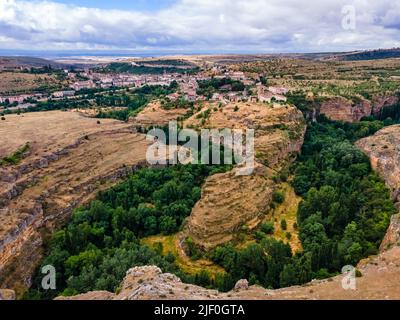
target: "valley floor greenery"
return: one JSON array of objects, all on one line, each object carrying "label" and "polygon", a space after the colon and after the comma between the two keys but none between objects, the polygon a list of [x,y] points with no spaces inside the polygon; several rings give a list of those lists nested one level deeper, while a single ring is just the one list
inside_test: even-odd
[{"label": "valley floor greenery", "polygon": [[240,250],[230,245],[219,247],[211,254],[212,260],[223,267],[231,275],[233,282],[244,278],[249,279],[250,284],[259,284],[268,288],[277,288],[303,284],[313,279],[325,278],[340,272],[344,265],[356,265],[359,260],[377,252],[390,221],[390,217],[396,210],[384,183],[372,170],[368,158],[352,144],[357,139],[372,134],[383,127],[383,123],[379,121],[367,121],[354,124],[345,124],[334,122],[321,118],[318,123],[309,124],[301,155],[294,167],[294,176],[293,185],[297,194],[303,196],[303,201],[299,204],[297,225],[303,248],[303,252],[292,255],[289,245],[267,236],[263,229],[257,231],[258,242]]},{"label": "valley floor greenery", "polygon": [[[228,166],[179,165],[163,168],[141,169],[122,183],[105,192],[101,192],[88,208],[76,209],[68,225],[54,235],[46,250],[47,255],[41,266],[50,265],[55,266],[57,273],[57,290],[43,291],[41,287],[42,274],[38,268],[32,289],[25,295],[25,299],[51,299],[58,295],[71,295],[94,290],[108,290],[115,293],[128,268],[143,265],[157,265],[165,272],[175,273],[187,282],[206,286],[211,284],[208,274],[186,275],[175,265],[175,257],[171,254],[162,257],[162,248],[154,249],[140,244],[140,238],[161,233],[166,235],[178,232],[194,205],[200,198],[202,184],[207,176],[226,170]],[[224,276],[219,274],[216,281],[223,282]]]},{"label": "valley floor greenery", "polygon": [[[187,253],[194,259],[206,257],[227,271],[212,277],[205,271],[195,275],[188,275],[179,270],[172,254],[162,255],[162,246],[150,248],[140,243],[139,239],[147,236],[161,234],[173,234],[179,231],[200,196],[201,186],[207,176],[227,169],[226,165],[215,167],[199,165],[177,166],[158,169],[142,169],[121,184],[99,194],[97,200],[91,203],[90,207],[76,210],[70,223],[63,229],[55,234],[47,249],[48,254],[41,266],[51,264],[57,268],[57,291],[45,292],[40,289],[40,283],[43,275],[38,270],[33,287],[24,298],[52,298],[58,294],[70,295],[95,290],[107,290],[115,292],[128,269],[134,266],[147,265],[158,265],[165,272],[175,273],[185,282],[226,291],[231,290],[238,279],[248,279],[251,284],[258,284],[270,289],[303,284],[315,278],[322,279],[339,273],[344,265],[355,265],[361,259],[377,252],[389,224],[391,215],[396,213],[389,191],[382,180],[372,170],[369,160],[354,144],[357,139],[373,134],[384,126],[386,122],[372,119],[353,124],[334,122],[323,117],[309,124],[301,154],[291,170],[294,177],[292,183],[296,192],[304,200],[299,204],[296,227],[304,251],[293,254],[289,245],[272,237],[273,227],[264,224],[257,231],[256,242],[239,249],[232,244],[221,246],[208,253],[203,253],[187,239]],[[276,193],[273,199],[278,203],[283,201],[282,195]]]}]

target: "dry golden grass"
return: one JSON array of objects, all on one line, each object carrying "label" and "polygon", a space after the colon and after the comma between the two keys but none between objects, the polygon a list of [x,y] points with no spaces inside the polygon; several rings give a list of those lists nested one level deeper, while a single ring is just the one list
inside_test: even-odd
[{"label": "dry golden grass", "polygon": [[176,262],[179,267],[185,272],[189,274],[195,274],[200,272],[204,270],[208,271],[211,276],[214,276],[218,273],[223,273],[226,271],[221,267],[216,265],[212,262],[208,260],[202,259],[196,260],[192,260],[188,257],[186,255],[180,245],[180,234],[174,234],[176,235],[164,236],[153,236],[145,238],[141,240],[142,243],[151,247],[155,246],[157,243],[161,243],[163,247],[163,254],[173,253],[176,258]]},{"label": "dry golden grass", "polygon": [[[282,183],[280,186],[280,190],[284,193],[285,199],[283,203],[273,210],[272,214],[272,218],[274,222],[274,226],[275,230],[273,236],[277,239],[289,244],[291,247],[293,252],[298,252],[302,251],[302,246],[298,236],[298,230],[294,226],[297,221],[297,212],[300,201],[301,203],[301,198],[295,194],[295,191],[289,183]],[[287,230],[282,230],[281,225],[281,221],[282,219],[286,220],[287,224]],[[290,240],[286,238],[287,233],[291,233],[291,238]],[[267,219],[268,220],[272,219],[270,215]]]},{"label": "dry golden grass", "polygon": [[50,89],[56,89],[61,87],[62,83],[61,81],[57,80],[55,76],[47,75],[44,74],[38,75],[26,73],[6,72],[2,72],[0,75],[0,94],[5,94],[22,93],[27,92],[46,86]]},{"label": "dry golden grass", "polygon": [[163,109],[159,101],[154,101],[149,103],[145,108],[134,117],[129,120],[138,125],[144,126],[159,125],[167,125],[170,121],[174,121],[183,116],[189,111],[183,108],[180,108],[168,110]]}]

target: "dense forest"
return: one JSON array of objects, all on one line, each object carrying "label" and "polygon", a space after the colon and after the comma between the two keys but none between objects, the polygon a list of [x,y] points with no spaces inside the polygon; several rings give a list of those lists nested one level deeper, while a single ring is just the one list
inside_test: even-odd
[{"label": "dense forest", "polygon": [[[207,98],[211,98],[213,93],[220,91],[235,91],[237,92],[245,90],[245,86],[241,81],[233,80],[229,78],[223,78],[219,79],[215,78],[210,79],[212,80],[204,80],[198,81],[199,88],[197,90],[197,94],[206,96]],[[224,89],[225,87],[230,89]]]},{"label": "dense forest", "polygon": [[349,54],[344,55],[340,57],[342,60],[349,61],[370,60],[396,58],[400,57],[400,48],[394,48],[392,49],[384,49],[368,51],[360,52]]},{"label": "dense forest", "polygon": [[187,281],[203,285],[210,285],[210,278],[206,275],[186,275],[177,268],[174,255],[161,256],[161,251],[149,248],[140,244],[140,237],[158,234],[170,234],[178,231],[194,205],[200,198],[200,188],[206,177],[225,170],[230,167],[220,166],[190,165],[184,166],[179,165],[163,168],[141,169],[122,183],[105,192],[101,192],[88,208],[76,209],[68,226],[54,234],[47,248],[47,256],[41,266],[52,265],[57,269],[57,290],[49,292],[40,290],[42,275],[39,268],[32,289],[26,294],[25,299],[49,299],[61,294],[70,295],[95,290],[104,290],[115,291],[129,268],[136,265],[158,265],[165,271],[175,273]]},{"label": "dense forest", "polygon": [[145,86],[134,90],[133,94],[106,95],[93,97],[95,99],[96,105],[104,107],[125,107],[126,109],[119,110],[101,111],[97,114],[96,118],[108,118],[126,121],[132,116],[137,113],[153,99],[167,95],[175,92],[179,85],[174,80],[168,87],[164,86]]},{"label": "dense forest", "polygon": [[199,71],[199,67],[185,68],[180,68],[174,65],[166,66],[160,67],[162,66],[152,66],[134,65],[127,63],[110,63],[103,71],[107,73],[111,72],[122,73],[128,73],[140,75],[143,74],[162,74],[165,72],[170,73],[193,74]]},{"label": "dense forest", "polygon": [[269,288],[277,288],[305,283],[315,278],[325,278],[340,272],[343,266],[349,264],[355,265],[361,258],[376,253],[388,226],[390,218],[396,211],[388,190],[382,180],[372,171],[368,158],[352,144],[354,140],[374,133],[383,127],[383,123],[376,121],[367,121],[354,124],[344,124],[321,118],[318,123],[309,124],[301,156],[292,169],[294,173],[293,185],[296,192],[304,198],[299,207],[297,224],[303,248],[303,252],[292,255],[290,246],[271,238],[261,230],[257,231],[258,241],[244,249],[238,250],[231,245],[219,247],[212,254],[213,261],[223,266],[235,281],[245,277],[252,284],[259,284]]}]

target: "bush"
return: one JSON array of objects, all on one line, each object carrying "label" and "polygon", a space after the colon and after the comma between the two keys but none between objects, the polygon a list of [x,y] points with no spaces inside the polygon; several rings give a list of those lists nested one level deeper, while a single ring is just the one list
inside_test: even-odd
[{"label": "bush", "polygon": [[281,225],[281,229],[283,230],[287,230],[287,223],[285,219],[282,219],[280,225]]},{"label": "bush", "polygon": [[269,235],[274,233],[274,224],[271,222],[266,222],[261,225],[261,231],[265,233],[265,234],[269,234]]},{"label": "bush", "polygon": [[284,193],[280,191],[276,191],[273,195],[273,201],[279,204],[282,204],[284,202],[285,198]]},{"label": "bush", "polygon": [[258,241],[262,241],[266,236],[264,232],[260,231],[256,231],[254,234],[255,239]]}]

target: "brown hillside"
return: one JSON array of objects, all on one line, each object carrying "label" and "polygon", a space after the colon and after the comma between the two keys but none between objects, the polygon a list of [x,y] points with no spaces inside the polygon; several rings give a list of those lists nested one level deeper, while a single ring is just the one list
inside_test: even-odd
[{"label": "brown hillside", "polygon": [[108,188],[137,168],[146,165],[145,156],[149,142],[145,140],[145,136],[133,132],[127,125],[117,121],[102,120],[101,124],[97,124],[97,120],[83,117],[77,113],[67,112],[24,113],[24,116],[8,116],[6,122],[1,124],[2,135],[14,137],[3,144],[3,153],[14,149],[21,144],[29,142],[31,147],[20,164],[0,167],[0,280],[0,287],[17,289],[18,294],[30,285],[30,277],[41,258],[41,245],[44,237],[59,227],[70,215],[73,209],[91,199],[98,190]]},{"label": "brown hillside", "polygon": [[[275,187],[272,178],[281,169],[286,167],[289,161],[293,159],[293,155],[300,151],[303,141],[305,130],[305,124],[301,113],[294,107],[286,105],[270,105],[259,103],[239,103],[220,106],[215,111],[215,105],[207,105],[199,112],[184,122],[184,126],[199,129],[203,127],[214,128],[255,129],[255,152],[257,164],[253,174],[249,176],[240,176],[236,175],[237,168],[230,172],[210,177],[203,186],[201,200],[195,205],[187,225],[186,235],[191,237],[197,245],[205,249],[210,249],[220,244],[233,240],[241,229],[253,229],[263,220],[269,209]],[[209,110],[209,118],[199,117],[199,114],[203,114]]]}]

